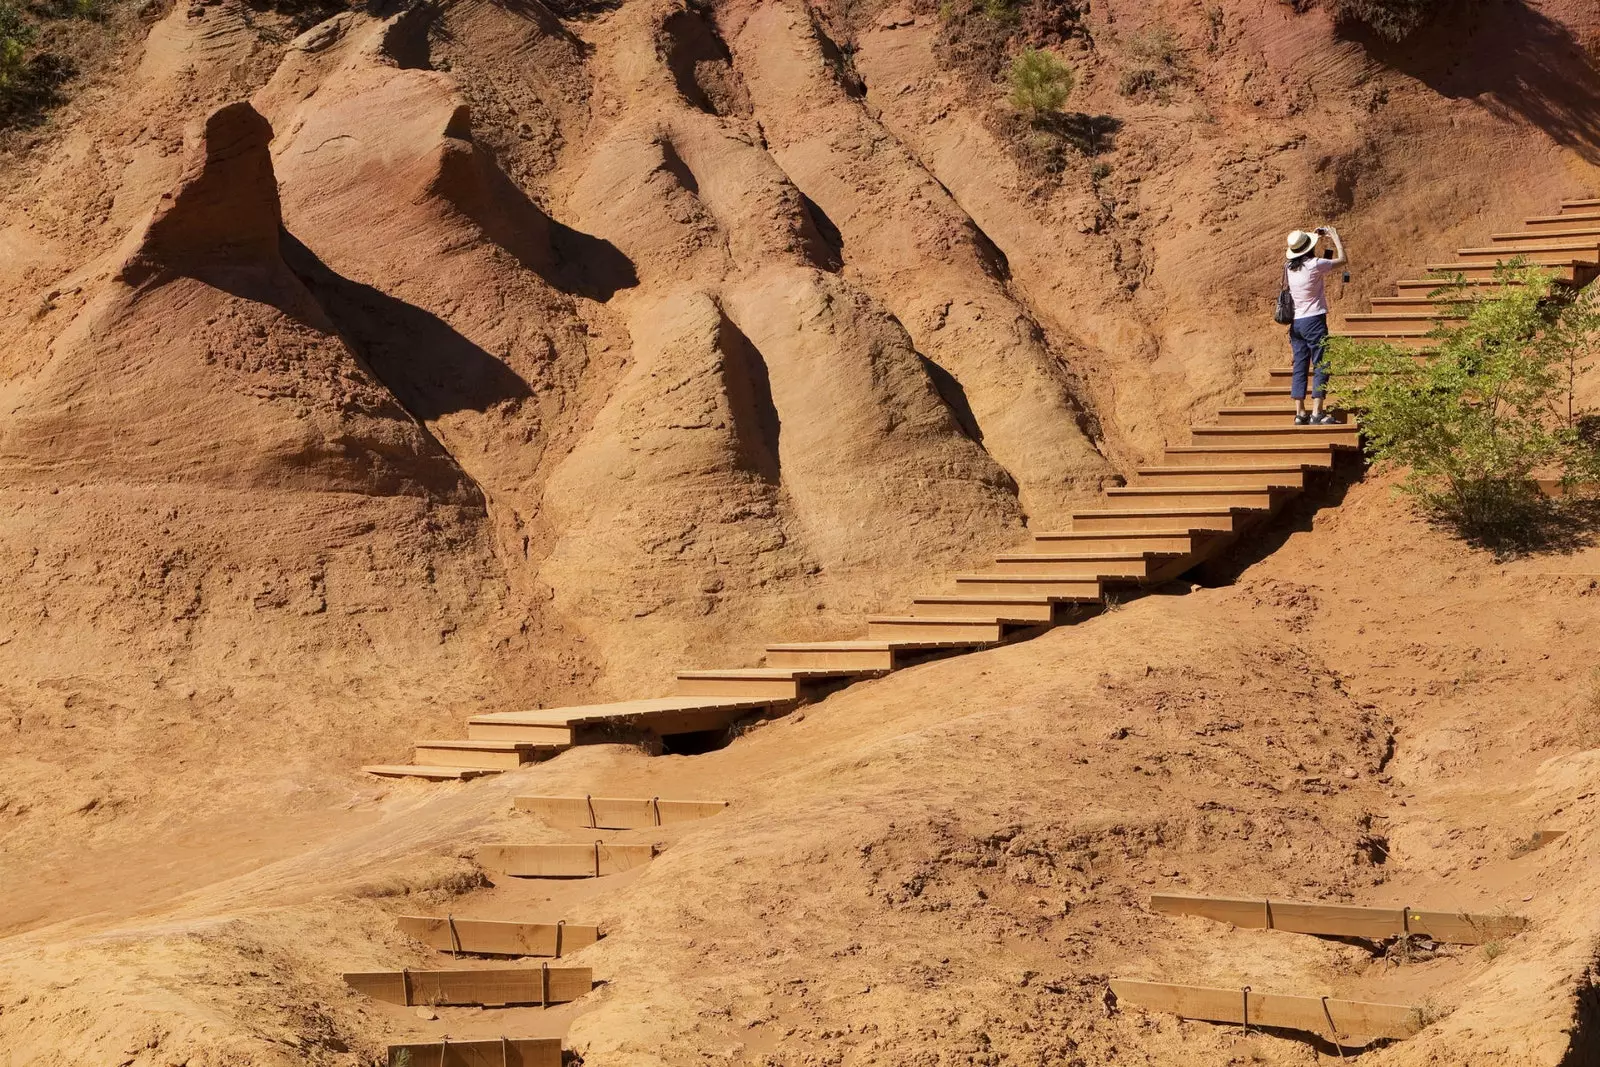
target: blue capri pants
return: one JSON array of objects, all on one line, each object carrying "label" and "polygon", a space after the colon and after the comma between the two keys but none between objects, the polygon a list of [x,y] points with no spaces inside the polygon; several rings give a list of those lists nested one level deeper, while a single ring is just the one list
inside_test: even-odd
[{"label": "blue capri pants", "polygon": [[1311,377],[1311,397],[1320,399],[1325,396],[1328,375],[1323,351],[1328,338],[1327,315],[1320,314],[1294,319],[1289,329],[1289,338],[1293,353],[1293,369],[1291,395],[1294,400],[1303,400],[1307,394],[1307,378]]}]

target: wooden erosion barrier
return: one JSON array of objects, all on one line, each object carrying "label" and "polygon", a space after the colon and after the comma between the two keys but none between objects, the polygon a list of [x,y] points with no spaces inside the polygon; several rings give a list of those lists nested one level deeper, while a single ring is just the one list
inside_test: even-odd
[{"label": "wooden erosion barrier", "polygon": [[1119,1003],[1205,1021],[1285,1028],[1330,1035],[1337,1041],[1351,1036],[1397,1038],[1412,1036],[1421,1028],[1421,1011],[1405,1005],[1339,1000],[1333,998],[1255,993],[1248,987],[1234,989],[1157,983],[1114,978],[1109,984]]},{"label": "wooden erosion barrier", "polygon": [[1156,895],[1151,898],[1151,909],[1159,913],[1193,915],[1233,924],[1245,929],[1273,929],[1313,935],[1355,937],[1376,940],[1416,935],[1446,944],[1483,944],[1513,935],[1526,928],[1527,919],[1515,916],[1471,914],[1413,908],[1385,908],[1305,903],[1259,899],[1174,895]]},{"label": "wooden erosion barrier", "polygon": [[539,967],[460,970],[411,970],[344,973],[344,980],[352,989],[378,1000],[406,1006],[418,1005],[441,1006],[478,1005],[498,1007],[509,1005],[548,1005],[576,1000],[593,988],[592,969],[584,967],[554,967],[544,964]]},{"label": "wooden erosion barrier", "polygon": [[459,954],[560,957],[565,953],[593,945],[600,937],[598,926],[592,925],[568,924],[563,921],[551,924],[480,920],[425,916],[396,916],[397,924],[403,932],[438,950]]},{"label": "wooden erosion barrier", "polygon": [[596,841],[591,844],[549,844],[485,846],[478,851],[479,861],[517,877],[596,877],[623,872],[649,862],[657,852],[657,846],[612,844]]},{"label": "wooden erosion barrier", "polygon": [[517,810],[534,813],[553,826],[618,829],[645,828],[701,819],[719,814],[730,805],[725,800],[676,800],[657,798],[615,798],[588,796],[528,796],[514,798]]},{"label": "wooden erosion barrier", "polygon": [[446,1039],[436,1042],[391,1045],[388,1049],[388,1067],[562,1067],[561,1040],[557,1038],[523,1039],[503,1038],[457,1041]]}]

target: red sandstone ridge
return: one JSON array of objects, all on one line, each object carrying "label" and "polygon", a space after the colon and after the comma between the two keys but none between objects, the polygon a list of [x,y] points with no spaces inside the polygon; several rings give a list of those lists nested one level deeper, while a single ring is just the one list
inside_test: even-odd
[{"label": "red sandstone ridge", "polygon": [[160,268],[193,274],[208,269],[230,269],[277,262],[282,218],[270,153],[272,127],[249,103],[241,101],[216,110],[188,134],[187,162],[174,192],[163,194],[120,276],[135,285]]}]

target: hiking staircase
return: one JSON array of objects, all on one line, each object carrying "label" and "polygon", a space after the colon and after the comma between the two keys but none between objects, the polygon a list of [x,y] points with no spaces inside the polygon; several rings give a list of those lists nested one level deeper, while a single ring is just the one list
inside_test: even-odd
[{"label": "hiking staircase", "polygon": [[[1360,428],[1349,420],[1331,425],[1294,426],[1289,369],[1272,371],[1265,386],[1246,389],[1240,406],[1221,409],[1214,424],[1192,426],[1190,444],[1167,449],[1160,463],[1139,468],[1127,486],[1107,489],[1101,506],[1073,512],[1069,530],[1039,533],[980,573],[957,575],[945,590],[915,597],[907,614],[868,617],[865,634],[849,640],[770,644],[762,667],[682,670],[674,695],[605,704],[485,714],[469,719],[466,739],[417,741],[412,764],[366,766],[365,771],[382,776],[464,780],[543,760],[575,745],[629,739],[651,740],[724,729],[741,719],[775,715],[863,678],[875,677],[922,661],[1025,639],[1104,606],[1108,598],[1165,582],[1209,559],[1265,521],[1303,490],[1309,473],[1331,469],[1337,454],[1358,449]],[[1339,334],[1427,351],[1431,332],[1461,301],[1435,292],[1458,276],[1474,287],[1494,287],[1496,265],[1517,256],[1550,269],[1559,281],[1583,286],[1600,274],[1600,199],[1565,201],[1558,215],[1529,218],[1520,232],[1493,234],[1488,246],[1458,249],[1456,262],[1427,264],[1416,278],[1398,281],[1396,296],[1374,299],[1371,312],[1348,316]]]}]

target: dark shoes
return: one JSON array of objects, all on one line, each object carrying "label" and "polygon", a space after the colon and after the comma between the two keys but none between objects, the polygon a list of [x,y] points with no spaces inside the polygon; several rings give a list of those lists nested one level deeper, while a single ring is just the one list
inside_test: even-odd
[{"label": "dark shoes", "polygon": [[1329,413],[1324,412],[1314,416],[1307,413],[1299,413],[1294,418],[1294,425],[1300,426],[1311,425],[1331,425],[1337,423],[1337,419]]},{"label": "dark shoes", "polygon": [[1294,415],[1294,425],[1300,426],[1309,425],[1311,422],[1311,416],[1307,413],[1302,412]]}]

